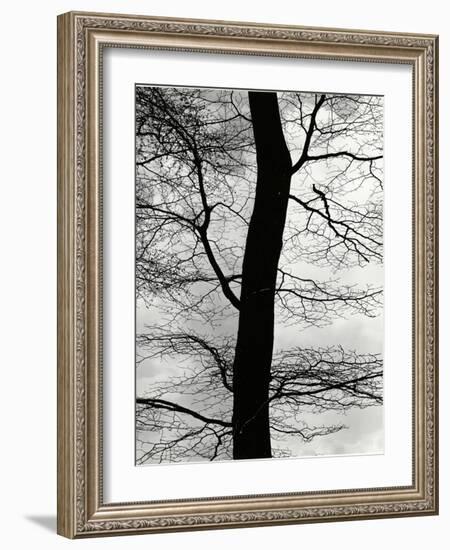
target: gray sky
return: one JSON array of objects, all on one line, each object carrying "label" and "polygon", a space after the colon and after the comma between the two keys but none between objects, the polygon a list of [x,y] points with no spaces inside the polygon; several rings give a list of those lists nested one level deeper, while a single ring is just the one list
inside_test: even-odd
[{"label": "gray sky", "polygon": [[[382,406],[375,406],[362,409],[353,409],[345,413],[329,412],[317,414],[304,413],[302,418],[312,425],[343,423],[348,427],[334,434],[314,438],[311,442],[305,443],[298,438],[289,438],[289,448],[293,456],[316,456],[350,454],[369,454],[382,453],[384,449],[384,419]],[[324,327],[306,326],[302,323],[286,323],[276,314],[274,352],[296,346],[307,348],[327,347],[339,345],[348,350],[353,350],[359,353],[383,354],[383,323],[382,306],[377,316],[370,318],[358,313],[350,313],[343,318],[337,318]],[[322,267],[296,259],[289,263],[289,270],[294,275],[319,281],[326,281],[332,278],[337,278],[349,285],[383,287],[384,266],[371,264],[367,267],[353,267],[336,271],[326,267]],[[191,358],[180,364],[178,360],[167,357],[162,360],[154,358],[149,359],[139,364],[136,373],[136,392],[138,396],[151,395],[152,387],[156,382],[168,380],[172,375],[179,375],[188,364],[192,365]],[[158,306],[158,299],[154,299],[150,307],[138,298],[137,304],[136,325],[137,334],[145,332],[148,325],[158,325],[163,321],[167,321],[167,317]],[[237,314],[221,322],[214,328],[202,327],[208,334],[219,336],[236,334]],[[364,187],[359,187],[352,190],[351,201],[364,203],[368,195]],[[317,165],[310,176],[314,181],[326,179],[326,166]],[[297,216],[295,209],[290,208],[288,212],[288,223],[294,227],[302,222]],[[183,329],[198,329],[198,323],[183,319],[181,323]],[[183,396],[182,402],[195,408],[189,397]],[[243,238],[243,235],[235,236],[230,238]]]}]

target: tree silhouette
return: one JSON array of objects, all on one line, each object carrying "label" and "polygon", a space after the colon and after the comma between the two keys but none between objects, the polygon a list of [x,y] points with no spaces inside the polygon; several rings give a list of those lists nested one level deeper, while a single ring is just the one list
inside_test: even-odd
[{"label": "tree silhouette", "polygon": [[341,430],[342,424],[315,426],[304,421],[305,415],[381,404],[383,368],[379,354],[368,354],[326,345],[316,349],[301,347],[301,341],[284,348],[274,346],[276,330],[288,325],[326,327],[336,319],[351,315],[377,316],[381,312],[382,290],[374,286],[345,283],[345,271],[358,265],[361,269],[382,262],[382,97],[351,95],[136,87],[136,282],[138,311],[145,309],[152,319],[137,336],[137,368],[156,360],[171,363],[137,398],[137,463],[203,459],[288,457],[290,437],[306,441]]}]

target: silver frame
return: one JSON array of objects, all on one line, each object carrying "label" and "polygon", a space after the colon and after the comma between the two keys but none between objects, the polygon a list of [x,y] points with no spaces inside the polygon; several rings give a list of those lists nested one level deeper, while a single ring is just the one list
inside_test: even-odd
[{"label": "silver frame", "polygon": [[[70,12],[58,17],[58,533],[71,538],[92,536],[358,519],[438,514],[437,321],[437,261],[437,190],[438,36],[229,22]],[[413,205],[414,313],[413,372],[413,482],[411,486],[304,493],[182,500],[157,502],[150,499],[146,502],[104,504],[102,494],[102,371],[101,140],[102,49],[107,46],[187,51],[297,57],[410,64],[413,68],[413,124],[414,128]]]}]

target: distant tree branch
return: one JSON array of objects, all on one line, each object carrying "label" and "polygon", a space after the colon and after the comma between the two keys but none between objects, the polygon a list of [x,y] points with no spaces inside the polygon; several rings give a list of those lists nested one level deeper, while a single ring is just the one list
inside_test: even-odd
[{"label": "distant tree branch", "polygon": [[[367,262],[369,262],[369,255],[381,258],[381,254],[377,251],[375,247],[380,247],[382,243],[368,235],[363,234],[345,221],[333,219],[331,215],[327,197],[324,192],[319,189],[313,183],[313,190],[320,198],[324,206],[325,212],[310,205],[312,201],[307,202],[292,194],[289,195],[289,198],[299,204],[306,210],[323,218],[336,237],[340,238],[343,242],[348,242],[357,254],[363,258]],[[370,247],[368,243],[376,246]]]},{"label": "distant tree branch", "polygon": [[311,141],[314,131],[316,124],[316,120],[317,114],[325,101],[326,97],[323,93],[319,99],[316,103],[312,111],[310,121],[302,151],[302,153],[299,159],[292,167],[291,173],[294,174],[301,168],[306,161],[308,157],[308,153]]},{"label": "distant tree branch", "polygon": [[215,424],[226,427],[231,427],[231,422],[227,422],[219,419],[211,418],[205,416],[193,410],[176,403],[160,399],[152,398],[136,397],[136,404],[141,405],[148,406],[155,409],[161,408],[168,411],[172,411],[188,415],[207,424]]}]

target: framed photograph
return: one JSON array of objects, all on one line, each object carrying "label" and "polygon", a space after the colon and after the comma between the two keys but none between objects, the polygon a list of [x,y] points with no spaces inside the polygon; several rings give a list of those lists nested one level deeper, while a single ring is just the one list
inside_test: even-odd
[{"label": "framed photograph", "polygon": [[436,514],[438,510],[437,331],[437,191],[438,37],[426,35],[71,12],[58,17],[58,533],[71,538],[92,536]]}]

